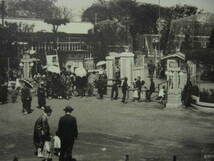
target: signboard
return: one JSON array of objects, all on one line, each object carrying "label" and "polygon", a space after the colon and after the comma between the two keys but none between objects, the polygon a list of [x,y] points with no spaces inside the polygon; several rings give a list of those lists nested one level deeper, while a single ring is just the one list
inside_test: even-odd
[{"label": "signboard", "polygon": [[58,55],[46,55],[47,63],[47,70],[50,72],[56,73],[60,73],[60,69]]},{"label": "signboard", "polygon": [[179,71],[180,69],[179,65],[178,67],[178,62],[174,59],[168,59],[167,62],[167,70],[170,71]]}]

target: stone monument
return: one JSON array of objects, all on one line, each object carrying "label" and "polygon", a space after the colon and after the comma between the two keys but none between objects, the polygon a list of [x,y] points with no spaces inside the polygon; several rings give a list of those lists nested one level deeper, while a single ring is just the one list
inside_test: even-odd
[{"label": "stone monument", "polygon": [[31,69],[34,63],[34,61],[38,61],[34,58],[31,58],[30,55],[31,55],[33,51],[31,50],[27,50],[29,51],[24,52],[23,57],[21,60],[20,66],[23,67],[23,79],[24,79],[28,80],[32,78],[30,74]]},{"label": "stone monument", "polygon": [[126,51],[126,52],[121,53],[120,60],[120,68],[121,72],[120,70],[121,74],[120,75],[121,79],[124,79],[126,76],[128,79],[128,85],[132,85],[131,84],[133,81],[133,75],[134,59],[134,54],[131,52]]},{"label": "stone monument", "polygon": [[114,76],[114,59],[116,59],[112,56],[107,56],[106,59],[106,72],[108,79],[108,85],[112,85],[112,81]]},{"label": "stone monument", "polygon": [[166,106],[167,107],[169,108],[178,107],[182,105],[181,100],[181,95],[182,89],[180,88],[181,86],[181,82],[183,82],[183,80],[181,80],[181,77],[179,77],[181,71],[179,65],[178,67],[178,63],[176,59],[168,59],[167,62],[167,72],[166,72],[168,84],[168,98]]}]

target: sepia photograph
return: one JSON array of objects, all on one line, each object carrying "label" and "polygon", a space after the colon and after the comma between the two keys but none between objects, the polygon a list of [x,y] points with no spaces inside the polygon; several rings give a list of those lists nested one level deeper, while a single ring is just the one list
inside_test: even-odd
[{"label": "sepia photograph", "polygon": [[214,0],[0,0],[0,161],[214,161]]}]

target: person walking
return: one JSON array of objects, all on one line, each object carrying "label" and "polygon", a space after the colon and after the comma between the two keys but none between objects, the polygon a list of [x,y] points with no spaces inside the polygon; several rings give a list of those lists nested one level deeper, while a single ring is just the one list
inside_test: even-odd
[{"label": "person walking", "polygon": [[31,108],[31,104],[32,98],[30,90],[25,83],[24,86],[21,91],[21,98],[23,106],[23,112],[24,114],[28,114],[32,112],[33,110]]},{"label": "person walking", "polygon": [[72,159],[72,152],[75,139],[77,139],[78,135],[78,130],[76,118],[73,116],[71,114],[73,110],[74,109],[70,106],[66,106],[64,110],[65,111],[65,115],[64,116],[60,118],[58,126],[58,134],[60,138],[61,142],[61,150],[60,154],[59,161],[71,161]]},{"label": "person walking", "polygon": [[122,85],[122,93],[123,95],[121,103],[122,101],[122,103],[126,103],[126,98],[128,87],[128,82],[127,84],[128,79],[129,78],[125,77],[123,82]]},{"label": "person walking", "polygon": [[[113,80],[113,83],[111,91],[111,100],[115,99],[116,101],[118,97],[118,81],[117,80]],[[115,94],[115,95],[114,96],[114,94]]]},{"label": "person walking", "polygon": [[50,129],[48,121],[48,117],[50,117],[52,112],[52,110],[50,106],[46,106],[43,113],[36,121],[34,127],[34,131],[33,140],[36,150],[36,155],[39,157],[44,157],[42,152],[43,152],[45,144],[46,141],[50,141]]},{"label": "person walking", "polygon": [[43,108],[44,110],[46,103],[46,91],[44,86],[44,82],[41,82],[40,85],[37,90],[38,102],[38,108]]},{"label": "person walking", "polygon": [[103,99],[103,97],[105,90],[104,80],[103,80],[102,76],[100,76],[97,82],[97,87],[100,100],[101,99]]},{"label": "person walking", "polygon": [[154,79],[151,79],[150,88],[149,87],[148,98],[149,103],[151,100],[152,93],[155,92],[155,84],[153,80]]}]

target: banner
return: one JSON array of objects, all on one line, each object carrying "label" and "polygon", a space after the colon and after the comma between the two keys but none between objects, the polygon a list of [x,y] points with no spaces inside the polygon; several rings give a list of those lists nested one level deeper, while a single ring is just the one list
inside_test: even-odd
[{"label": "banner", "polygon": [[47,70],[50,72],[56,73],[60,73],[60,67],[59,62],[58,55],[46,55],[47,63]]}]

